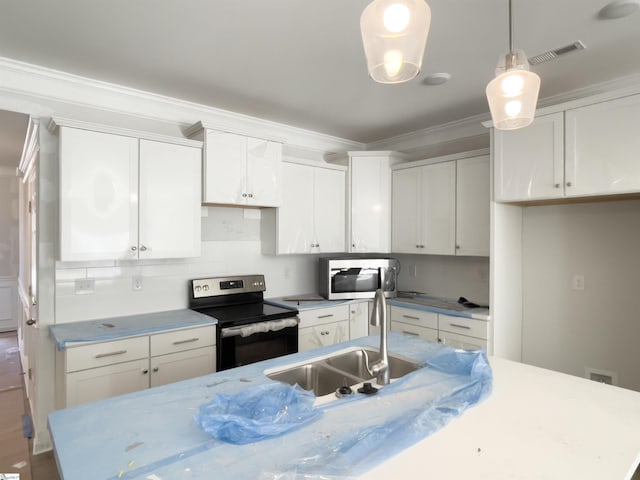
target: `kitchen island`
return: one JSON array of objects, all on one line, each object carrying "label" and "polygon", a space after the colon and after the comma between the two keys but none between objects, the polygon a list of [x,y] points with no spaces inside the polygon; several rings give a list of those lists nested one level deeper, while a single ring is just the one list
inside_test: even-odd
[{"label": "kitchen island", "polygon": [[[640,393],[609,386],[496,358],[490,358],[494,379],[493,394],[459,416],[448,414],[445,404],[439,407],[443,416],[441,425],[421,425],[422,432],[407,428],[401,435],[381,431],[378,436],[386,452],[352,470],[338,469],[340,461],[354,458],[354,452],[366,459],[368,443],[358,441],[362,423],[386,425],[384,415],[393,412],[399,413],[415,399],[412,391],[424,396],[415,382],[425,373],[410,374],[372,398],[331,401],[320,419],[284,436],[240,446],[219,443],[197,428],[192,418],[198,406],[209,401],[215,393],[231,394],[272,381],[263,374],[264,370],[304,361],[355,345],[377,346],[376,336],[265,362],[51,413],[49,423],[62,480],[135,478],[154,480],[163,479],[258,478],[262,479],[297,478],[293,471],[302,472],[318,458],[336,460],[324,464],[325,478],[406,479],[431,477],[453,479],[567,479],[630,479],[640,459]],[[391,332],[389,339],[389,350],[421,360],[438,357],[445,347]],[[429,388],[441,392],[483,387],[479,384],[471,385],[462,378],[443,376]],[[331,455],[344,447],[347,437],[356,445],[346,455]],[[436,431],[424,439],[419,435],[429,430]],[[405,416],[417,416],[410,409]],[[351,437],[343,435],[349,431],[355,432]],[[393,388],[405,393],[395,395]]]}]

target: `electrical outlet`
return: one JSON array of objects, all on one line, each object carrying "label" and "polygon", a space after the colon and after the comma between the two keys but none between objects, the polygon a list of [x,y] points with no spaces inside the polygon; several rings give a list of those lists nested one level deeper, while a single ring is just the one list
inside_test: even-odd
[{"label": "electrical outlet", "polygon": [[136,276],[132,277],[132,290],[135,291],[141,291],[143,288],[143,280],[142,276]]},{"label": "electrical outlet", "polygon": [[93,294],[95,287],[95,283],[94,279],[90,278],[83,279],[75,279],[75,294],[80,295],[89,294]]},{"label": "electrical outlet", "polygon": [[573,280],[573,290],[576,290],[580,291],[585,289],[585,280],[583,275],[574,275]]},{"label": "electrical outlet", "polygon": [[605,370],[601,370],[588,367],[585,367],[585,378],[601,383],[617,386],[618,384],[618,378],[617,372]]}]

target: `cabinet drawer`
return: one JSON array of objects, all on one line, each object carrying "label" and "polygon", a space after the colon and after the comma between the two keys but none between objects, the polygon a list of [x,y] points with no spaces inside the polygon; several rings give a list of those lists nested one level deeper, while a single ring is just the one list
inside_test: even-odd
[{"label": "cabinet drawer", "polygon": [[446,332],[440,331],[438,341],[443,344],[456,348],[467,350],[477,350],[481,349],[487,351],[487,341],[485,340],[455,333]]},{"label": "cabinet drawer", "polygon": [[402,322],[395,321],[391,320],[391,330],[395,332],[401,333],[407,335],[412,335],[417,337],[435,342],[438,340],[438,331],[435,329],[424,327]]},{"label": "cabinet drawer", "polygon": [[441,331],[465,335],[486,340],[487,338],[487,329],[488,323],[484,321],[480,320],[463,317],[457,317],[441,314],[439,314],[439,330]]},{"label": "cabinet drawer", "polygon": [[194,349],[202,347],[215,345],[215,325],[208,325],[208,326],[151,335],[150,340],[150,348],[151,356],[161,355]]},{"label": "cabinet drawer", "polygon": [[140,359],[148,358],[149,354],[149,336],[143,336],[74,347],[68,347],[66,354],[66,372],[77,371]]},{"label": "cabinet drawer", "polygon": [[401,307],[392,305],[390,308],[390,314],[392,322],[397,321],[408,324],[435,329],[437,330],[438,326],[438,314],[434,312],[425,311]]},{"label": "cabinet drawer", "polygon": [[310,327],[318,325],[346,320],[347,322],[349,319],[349,304],[344,304],[338,306],[332,307],[309,310],[299,312],[298,316],[300,320],[299,327],[302,328]]}]

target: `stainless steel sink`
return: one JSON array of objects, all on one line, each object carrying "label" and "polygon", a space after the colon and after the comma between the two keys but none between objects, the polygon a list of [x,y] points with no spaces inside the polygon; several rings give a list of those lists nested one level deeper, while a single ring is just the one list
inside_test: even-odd
[{"label": "stainless steel sink", "polygon": [[[323,396],[334,392],[342,386],[352,386],[373,379],[367,368],[367,357],[370,366],[380,358],[378,350],[366,348],[339,352],[333,355],[316,359],[304,364],[265,372],[268,377],[274,380],[293,385],[297,384],[304,389],[313,391],[316,396]],[[420,368],[420,364],[410,359],[394,354],[389,354],[390,379],[396,379]]]},{"label": "stainless steel sink", "polygon": [[[371,365],[380,359],[379,351],[372,349],[362,349],[344,353],[333,357],[326,358],[327,364],[353,375],[362,378],[368,378],[371,376],[367,369],[367,357],[368,359],[368,364]],[[411,360],[393,354],[389,354],[389,367],[391,379],[396,379],[420,368],[420,365]]]}]

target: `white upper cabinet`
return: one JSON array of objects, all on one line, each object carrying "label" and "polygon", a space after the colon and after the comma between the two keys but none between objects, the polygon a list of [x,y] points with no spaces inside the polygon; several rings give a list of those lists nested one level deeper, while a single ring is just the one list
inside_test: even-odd
[{"label": "white upper cabinet", "polygon": [[136,137],[60,126],[60,260],[65,261],[77,261],[187,257],[200,255],[200,194],[201,150],[196,141],[183,145],[140,139]]},{"label": "white upper cabinet", "polygon": [[350,152],[349,166],[350,238],[348,244],[350,252],[365,253],[375,252],[382,253],[390,252],[391,242],[391,172],[390,168],[392,159],[391,152],[361,152],[357,154]]},{"label": "white upper cabinet", "polygon": [[637,129],[640,124],[640,94],[606,101],[537,117],[531,126],[515,131],[493,131],[493,151],[495,167],[495,200],[501,202],[520,202],[577,197],[603,196],[627,193],[636,193],[640,191],[640,164],[637,153],[640,148],[640,136]]},{"label": "white upper cabinet", "polygon": [[201,151],[197,148],[140,139],[139,178],[139,258],[181,258],[199,255],[201,242],[200,229],[201,223],[200,190]]},{"label": "white upper cabinet", "polygon": [[122,259],[137,255],[138,237],[138,206],[137,199],[138,177],[138,140],[134,138],[71,128],[61,127],[59,143],[60,165],[60,259],[73,261]]},{"label": "white upper cabinet", "polygon": [[529,127],[511,131],[501,131],[493,129],[493,145],[495,184],[495,201],[509,202],[561,197],[564,193],[564,133],[562,112],[549,115],[538,116]]},{"label": "white upper cabinet", "polygon": [[281,205],[281,169],[282,147],[281,143],[208,129],[204,129],[192,135],[196,138],[202,138],[204,142],[204,181],[202,202],[206,204],[238,205],[267,207]]},{"label": "white upper cabinet", "polygon": [[457,160],[456,164],[456,255],[467,256],[489,256],[490,246],[490,167],[489,154]]},{"label": "white upper cabinet", "polygon": [[640,94],[615,100],[599,103],[567,111],[565,120],[566,130],[566,152],[565,167],[567,196],[605,195],[640,191]]},{"label": "white upper cabinet", "polygon": [[456,165],[454,161],[415,167],[405,168],[393,171],[392,242],[392,251],[396,253],[414,253],[452,255],[455,253],[456,185]]},{"label": "white upper cabinet", "polygon": [[266,209],[262,211],[262,245],[264,254],[332,253],[345,251],[345,170],[339,167],[331,168],[319,167],[303,164],[284,162],[283,167],[283,198],[282,207],[275,209]]}]

